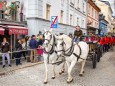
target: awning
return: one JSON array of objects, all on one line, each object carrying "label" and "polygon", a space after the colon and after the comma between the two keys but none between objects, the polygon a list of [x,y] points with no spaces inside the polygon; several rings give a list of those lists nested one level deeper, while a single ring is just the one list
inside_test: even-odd
[{"label": "awning", "polygon": [[15,34],[24,35],[28,35],[28,28],[24,27],[16,26],[8,26],[9,31],[9,35]]},{"label": "awning", "polygon": [[1,26],[0,29],[0,35],[4,35],[4,30]]}]

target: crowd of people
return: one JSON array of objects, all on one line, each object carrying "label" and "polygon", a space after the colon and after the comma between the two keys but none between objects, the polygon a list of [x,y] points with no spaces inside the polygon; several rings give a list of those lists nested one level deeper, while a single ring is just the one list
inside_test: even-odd
[{"label": "crowd of people", "polygon": [[[2,58],[2,62],[3,68],[6,66],[5,61],[5,57],[6,57],[8,61],[8,65],[11,67],[12,66],[10,61],[11,59],[10,60],[11,52],[14,58],[15,57],[16,66],[23,64],[21,62],[21,57],[23,56],[26,61],[29,62],[33,63],[39,61],[41,61],[41,59],[43,52],[42,43],[43,45],[44,38],[42,34],[38,34],[37,36],[35,35],[24,37],[26,38],[18,39],[16,40],[16,44],[12,52],[9,51],[12,49],[10,49],[10,45],[8,41],[7,42],[7,38],[3,38],[3,43],[2,41],[1,45],[0,49],[1,47]],[[82,30],[80,30],[80,26],[76,26],[75,28],[77,29],[75,30],[74,34],[69,34],[69,37],[73,39],[74,42],[84,41],[87,42],[97,42],[98,46],[100,47],[103,52],[107,52],[111,47],[112,49],[114,44],[115,46],[115,37],[113,36],[101,36],[90,33],[88,36],[83,36]]]},{"label": "crowd of people", "polygon": [[2,44],[1,42],[1,46],[0,49],[1,47],[2,58],[2,62],[3,68],[6,67],[5,61],[6,57],[8,61],[8,66],[12,67],[10,66],[12,66],[10,60],[11,60],[10,55],[11,57],[11,53],[14,58],[15,58],[16,66],[21,65],[22,65],[21,61],[21,57],[24,57],[25,60],[27,60],[27,62],[32,62],[32,63],[34,62],[41,61],[41,56],[43,52],[42,46],[43,42],[43,36],[42,34],[38,34],[37,36],[35,35],[30,36],[32,37],[28,36],[24,38],[18,39],[17,39],[15,44],[16,44],[12,52],[10,52],[11,48],[10,50],[10,45],[8,41],[7,42],[7,38],[4,37],[3,40]]}]

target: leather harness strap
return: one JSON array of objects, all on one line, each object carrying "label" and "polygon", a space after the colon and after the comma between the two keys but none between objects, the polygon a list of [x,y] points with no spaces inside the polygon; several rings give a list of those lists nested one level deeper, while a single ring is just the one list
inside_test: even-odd
[{"label": "leather harness strap", "polygon": [[76,53],[73,53],[73,55],[77,57],[77,61],[80,59],[84,60],[86,59],[80,58],[80,56],[82,52],[81,53],[81,48],[77,43],[77,47],[78,45],[80,52],[78,56]]},{"label": "leather harness strap", "polygon": [[[48,53],[44,47],[44,53],[48,54],[47,60],[48,60],[47,64],[48,63],[49,64],[49,59],[50,55],[54,53],[54,42],[51,49]],[[55,43],[55,36],[53,36],[53,39]]]}]

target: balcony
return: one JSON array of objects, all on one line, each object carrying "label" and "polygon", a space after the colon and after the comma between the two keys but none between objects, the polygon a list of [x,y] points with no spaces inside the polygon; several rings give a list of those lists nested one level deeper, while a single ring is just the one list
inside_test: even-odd
[{"label": "balcony", "polygon": [[27,22],[25,20],[25,16],[23,15],[22,17],[24,18],[19,17],[21,18],[15,18],[17,19],[13,18],[9,17],[11,16],[2,15],[4,16],[0,16],[0,25],[13,25],[26,26],[27,24]]},{"label": "balcony", "polygon": [[[14,1],[16,2],[11,2],[10,5],[6,6],[7,2],[6,4],[2,4],[2,6],[0,10],[0,24],[8,24],[21,25],[26,25],[25,16],[25,14],[24,16],[22,11],[23,7],[23,3],[19,4],[21,3],[18,1]],[[21,11],[19,12],[18,10],[20,7]]]}]

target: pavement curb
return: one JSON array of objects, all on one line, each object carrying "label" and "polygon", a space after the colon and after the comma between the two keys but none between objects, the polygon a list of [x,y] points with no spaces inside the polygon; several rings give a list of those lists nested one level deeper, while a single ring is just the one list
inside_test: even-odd
[{"label": "pavement curb", "polygon": [[44,61],[32,64],[18,68],[12,69],[7,71],[1,72],[0,71],[0,76],[5,75],[10,72],[15,71],[26,68],[38,65],[39,64],[45,63],[43,62]]}]

